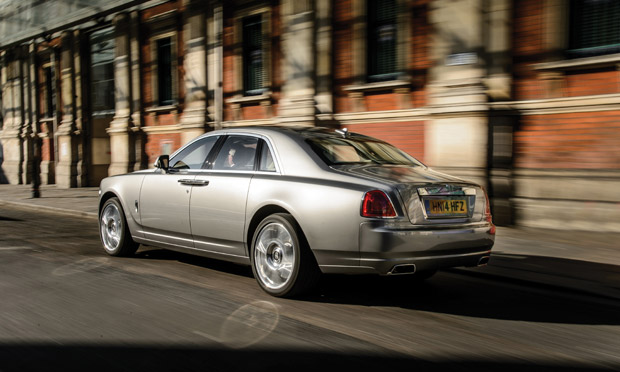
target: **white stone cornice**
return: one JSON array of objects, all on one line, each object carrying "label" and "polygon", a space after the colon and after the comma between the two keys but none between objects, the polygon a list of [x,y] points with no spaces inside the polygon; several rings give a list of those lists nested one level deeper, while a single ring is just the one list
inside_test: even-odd
[{"label": "white stone cornice", "polygon": [[375,123],[385,121],[394,122],[415,121],[426,120],[430,119],[430,114],[428,108],[420,108],[416,109],[397,110],[377,111],[354,112],[333,114],[333,118],[343,124],[348,125],[371,123]]},{"label": "white stone cornice", "polygon": [[620,94],[609,94],[605,95],[600,95],[556,98],[535,100],[489,103],[490,107],[496,109],[510,109],[519,110],[522,115],[531,115],[554,114],[605,111],[613,111],[620,110]]},{"label": "white stone cornice", "polygon": [[141,127],[142,131],[148,134],[163,134],[178,133],[184,128],[180,125],[159,125],[157,126],[145,126]]}]

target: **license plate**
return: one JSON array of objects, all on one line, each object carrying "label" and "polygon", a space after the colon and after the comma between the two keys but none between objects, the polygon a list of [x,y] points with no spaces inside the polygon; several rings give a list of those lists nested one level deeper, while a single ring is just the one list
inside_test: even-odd
[{"label": "license plate", "polygon": [[433,216],[466,216],[468,212],[467,203],[467,199],[432,199],[428,201],[428,212]]}]

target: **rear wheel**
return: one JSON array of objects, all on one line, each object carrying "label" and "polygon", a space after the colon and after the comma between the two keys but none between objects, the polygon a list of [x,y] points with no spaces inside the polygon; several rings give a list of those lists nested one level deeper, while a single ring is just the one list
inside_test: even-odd
[{"label": "rear wheel", "polygon": [[112,197],[106,201],[101,210],[99,218],[100,236],[104,249],[109,255],[116,256],[129,256],[134,254],[140,245],[133,241],[127,225],[123,209],[118,198]]},{"label": "rear wheel", "polygon": [[289,297],[303,293],[315,286],[320,276],[320,272],[313,255],[298,225],[291,215],[283,213],[279,213],[268,216],[260,223],[255,232],[252,242],[252,268],[254,275],[262,289],[273,296],[282,297]]}]

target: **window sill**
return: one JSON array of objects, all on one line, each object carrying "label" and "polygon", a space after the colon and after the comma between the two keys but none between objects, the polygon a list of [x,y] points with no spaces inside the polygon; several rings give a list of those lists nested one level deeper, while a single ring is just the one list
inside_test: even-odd
[{"label": "window sill", "polygon": [[543,71],[555,71],[587,69],[593,69],[597,68],[615,66],[620,64],[620,53],[612,54],[600,56],[581,58],[534,64],[533,66],[534,70]]},{"label": "window sill", "polygon": [[377,82],[358,85],[351,85],[343,87],[343,90],[347,92],[365,92],[370,91],[389,90],[393,90],[401,88],[406,88],[410,87],[411,83],[405,80],[390,80],[392,81]]},{"label": "window sill", "polygon": [[260,95],[246,96],[238,97],[234,97],[227,100],[227,103],[235,104],[256,103],[269,100],[271,99],[271,92],[266,92]]},{"label": "window sill", "polygon": [[175,103],[175,105],[156,106],[148,107],[150,108],[145,108],[145,113],[169,113],[178,111],[179,107]]}]

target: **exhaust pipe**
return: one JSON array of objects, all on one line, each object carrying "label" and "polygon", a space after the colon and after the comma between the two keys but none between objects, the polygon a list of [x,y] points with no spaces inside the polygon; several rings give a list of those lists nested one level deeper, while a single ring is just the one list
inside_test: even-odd
[{"label": "exhaust pipe", "polygon": [[416,265],[414,264],[401,264],[399,265],[395,265],[388,274],[392,275],[409,274],[414,274],[416,271]]},{"label": "exhaust pipe", "polygon": [[488,256],[484,256],[479,259],[477,266],[486,266],[488,264],[490,257]]}]

